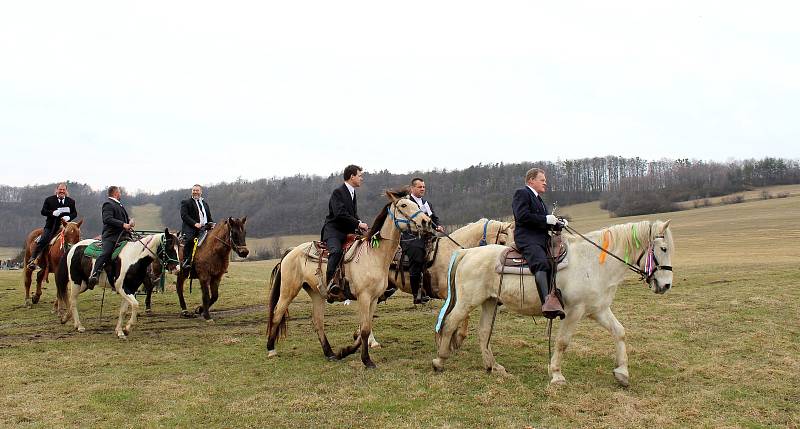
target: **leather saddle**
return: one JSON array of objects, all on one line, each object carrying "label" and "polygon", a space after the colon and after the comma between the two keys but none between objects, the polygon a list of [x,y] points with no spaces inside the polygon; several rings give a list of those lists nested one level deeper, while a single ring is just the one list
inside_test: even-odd
[{"label": "leather saddle", "polygon": [[[329,252],[326,243],[322,241],[312,241],[313,245],[309,249],[307,256],[314,262],[327,262]],[[363,237],[362,235],[354,234],[348,234],[343,245],[343,253],[344,257],[342,259],[343,262],[349,262],[352,260],[352,256],[349,251],[359,238]]]},{"label": "leather saddle", "polygon": [[[508,247],[500,253],[495,266],[495,272],[504,274],[533,275],[528,268],[528,262],[517,248],[513,247]],[[551,249],[551,254],[555,255],[555,261],[557,264],[557,270],[562,270],[568,266],[568,244],[565,240],[561,240],[560,235],[558,240],[553,239],[550,243]]]}]

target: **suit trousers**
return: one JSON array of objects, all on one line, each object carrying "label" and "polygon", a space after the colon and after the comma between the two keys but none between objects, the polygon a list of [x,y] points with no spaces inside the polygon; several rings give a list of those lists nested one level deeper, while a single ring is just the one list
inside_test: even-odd
[{"label": "suit trousers", "polygon": [[52,239],[58,229],[58,223],[49,229],[48,228],[44,228],[39,240],[35,248],[34,252],[32,256],[35,257],[40,255],[43,250],[49,243]]},{"label": "suit trousers", "polygon": [[337,236],[332,235],[326,238],[326,243],[329,254],[328,258],[325,283],[329,283],[332,278],[342,258],[343,254],[342,245],[343,247],[343,239]]}]

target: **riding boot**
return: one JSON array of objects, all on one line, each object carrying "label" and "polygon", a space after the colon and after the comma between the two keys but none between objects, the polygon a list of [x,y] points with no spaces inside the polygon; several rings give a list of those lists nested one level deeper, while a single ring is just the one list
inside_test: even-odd
[{"label": "riding boot", "polygon": [[90,276],[87,281],[87,289],[92,290],[99,282],[99,275],[103,268],[102,266],[95,266],[95,268]]},{"label": "riding boot", "polygon": [[[187,250],[184,259],[183,263],[181,265],[181,270],[183,271],[187,271],[191,268],[193,252],[191,250]],[[188,246],[186,246],[185,249],[188,249]]]},{"label": "riding boot", "polygon": [[414,304],[423,304],[429,301],[429,299],[424,293],[422,286],[422,275],[413,275],[410,280]]},{"label": "riding boot", "polygon": [[32,255],[27,264],[27,268],[31,270],[35,270],[38,267],[37,262],[38,257],[40,253],[37,248]]},{"label": "riding boot", "polygon": [[548,276],[546,271],[537,271],[535,274],[535,279],[539,296],[542,303],[542,316],[549,319],[553,319],[558,317],[562,320],[565,316],[561,302],[555,291],[553,293],[549,293],[549,283]]}]

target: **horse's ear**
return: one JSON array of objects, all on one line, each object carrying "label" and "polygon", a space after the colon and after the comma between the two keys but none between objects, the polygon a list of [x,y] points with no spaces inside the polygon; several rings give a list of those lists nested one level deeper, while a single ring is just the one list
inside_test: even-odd
[{"label": "horse's ear", "polygon": [[396,193],[390,190],[386,190],[385,193],[386,197],[392,202],[394,202],[398,200],[399,199],[396,195]]},{"label": "horse's ear", "polygon": [[81,220],[77,222],[77,226],[80,228],[84,221],[84,219],[81,219]]},{"label": "horse's ear", "polygon": [[664,233],[669,226],[671,219],[666,220],[668,221],[663,222],[663,223],[660,228],[660,234],[664,234]]},{"label": "horse's ear", "polygon": [[231,217],[230,216],[227,220],[227,222],[232,223],[233,223],[233,218]]},{"label": "horse's ear", "polygon": [[168,236],[170,233],[168,228],[165,228],[164,233],[164,234]]},{"label": "horse's ear", "polygon": [[242,225],[244,225],[246,223],[247,217],[248,216],[246,216],[242,218],[241,221]]}]

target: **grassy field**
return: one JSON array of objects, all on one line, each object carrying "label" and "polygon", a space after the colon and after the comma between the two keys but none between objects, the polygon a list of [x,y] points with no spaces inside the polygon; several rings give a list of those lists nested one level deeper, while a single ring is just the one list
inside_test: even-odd
[{"label": "grassy field", "polygon": [[15,258],[18,255],[22,248],[20,246],[19,248],[15,247],[0,247],[0,259],[6,260]]},{"label": "grassy field", "polygon": [[[434,356],[433,327],[439,305],[414,308],[408,295],[400,295],[379,306],[375,332],[384,347],[371,353],[379,369],[366,371],[356,355],[341,362],[325,362],[310,323],[310,304],[303,293],[290,308],[289,337],[278,343],[279,356],[268,360],[264,351],[267,278],[274,261],[233,264],[222,285],[213,323],[180,319],[174,291],[154,296],[154,315],[141,317],[129,341],[118,340],[112,335],[119,298],[106,292],[104,314],[98,318],[102,292],[85,293],[80,303],[86,334],[73,333],[70,325],[60,325],[49,309],[55,286],[49,286],[40,305],[25,310],[20,272],[0,272],[0,422],[7,427],[445,427],[800,427],[800,296],[798,267],[800,196],[710,207],[655,216],[611,219],[594,204],[562,208],[573,217],[572,225],[582,232],[642,218],[671,218],[677,247],[674,290],[657,297],[632,275],[619,289],[613,308],[626,328],[632,387],[620,388],[612,378],[613,344],[608,333],[589,320],[581,324],[563,362],[567,386],[548,387],[545,323],[500,311],[492,343],[497,358],[514,376],[501,379],[484,373],[474,331],[448,364],[446,373],[434,374],[429,363]],[[328,306],[327,329],[334,347],[347,344],[356,325],[354,309],[339,304]],[[201,298],[196,289],[188,301],[195,306]]]}]

